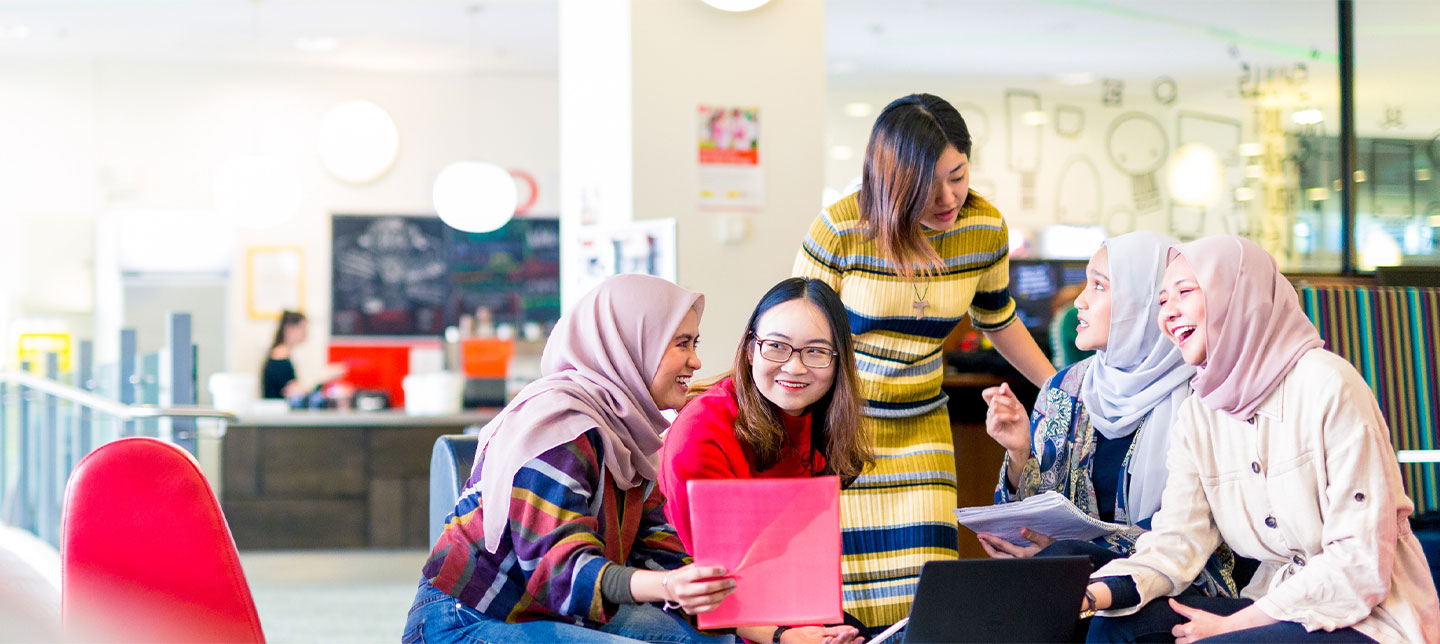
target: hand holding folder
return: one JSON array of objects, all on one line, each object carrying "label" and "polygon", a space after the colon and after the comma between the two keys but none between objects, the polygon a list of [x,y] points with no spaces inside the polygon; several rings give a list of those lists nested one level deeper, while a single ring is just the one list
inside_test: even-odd
[{"label": "hand holding folder", "polygon": [[1013,503],[955,509],[958,523],[978,533],[989,533],[1020,546],[1031,545],[1030,541],[1021,536],[1021,528],[1027,528],[1058,540],[1070,539],[1091,540],[1124,530],[1125,526],[1101,521],[1086,514],[1058,492],[1050,491]]},{"label": "hand holding folder", "polygon": [[833,476],[791,479],[698,480],[687,482],[696,564],[723,566],[736,581],[735,592],[725,598],[715,610],[698,615],[698,626],[703,629],[758,625],[836,624],[842,621],[840,576],[841,544],[839,521],[839,479]]}]

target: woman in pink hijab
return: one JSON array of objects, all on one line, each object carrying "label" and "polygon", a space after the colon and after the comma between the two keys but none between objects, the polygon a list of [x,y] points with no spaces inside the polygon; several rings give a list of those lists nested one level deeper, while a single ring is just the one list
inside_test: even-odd
[{"label": "woman in pink hijab", "polygon": [[[1300,308],[1297,294],[1268,254],[1253,242],[1234,236],[1216,236],[1173,246],[1160,293],[1159,328],[1179,349],[1185,362],[1197,366],[1193,394],[1180,408],[1171,433],[1167,483],[1150,531],[1138,539],[1134,556],[1108,564],[1093,574],[1081,610],[1100,610],[1090,629],[1089,641],[1129,641],[1168,634],[1180,642],[1440,642],[1440,606],[1426,560],[1407,520],[1414,506],[1404,493],[1388,427],[1369,388],[1353,366],[1328,350]],[[1175,596],[1190,584],[1222,538],[1238,555],[1258,560],[1259,567],[1239,598]]]},{"label": "woman in pink hijab", "polygon": [[692,614],[711,611],[734,587],[720,567],[694,567],[663,513],[664,498],[656,486],[660,434],[668,424],[661,411],[683,405],[692,373],[701,366],[695,351],[704,296],[644,274],[611,277],[586,295],[556,324],[542,356],[542,378],[523,389],[481,432],[475,468],[428,560],[402,638],[402,642],[665,642],[730,643],[733,635],[708,636],[695,631],[676,608]]}]

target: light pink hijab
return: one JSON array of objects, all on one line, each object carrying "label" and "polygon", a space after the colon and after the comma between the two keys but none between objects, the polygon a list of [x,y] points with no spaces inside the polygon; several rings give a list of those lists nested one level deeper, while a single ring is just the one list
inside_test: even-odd
[{"label": "light pink hijab", "polygon": [[677,328],[690,310],[703,314],[704,297],[665,280],[647,275],[630,274],[611,277],[586,294],[559,321],[548,339],[541,361],[542,378],[528,385],[480,432],[476,462],[482,471],[472,472],[466,493],[478,485],[482,495],[485,548],[494,553],[507,524],[513,478],[526,462],[597,427],[604,446],[603,467],[623,490],[657,478],[661,434],[669,424],[650,395],[650,384]]},{"label": "light pink hijab", "polygon": [[1169,250],[1169,262],[1183,255],[1196,275],[1205,300],[1206,363],[1199,367],[1193,385],[1205,406],[1248,421],[1263,401],[1308,350],[1324,346],[1314,326],[1303,313],[1296,290],[1279,271],[1274,259],[1254,242],[1235,236],[1224,235],[1208,237],[1175,246]]}]

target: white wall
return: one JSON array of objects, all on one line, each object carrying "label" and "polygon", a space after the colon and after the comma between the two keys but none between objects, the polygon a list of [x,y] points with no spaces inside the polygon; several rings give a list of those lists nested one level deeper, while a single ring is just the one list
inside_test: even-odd
[{"label": "white wall", "polygon": [[[665,0],[635,0],[631,29],[634,34],[634,203],[636,219],[677,218],[678,283],[707,295],[707,309],[702,325],[702,375],[727,370],[750,311],[768,288],[790,275],[794,259],[809,226],[820,209],[826,92],[823,52],[823,3],[819,0],[779,0],[748,13],[732,14],[717,11],[702,3]],[[717,240],[717,214],[698,211],[695,111],[699,105],[758,106],[760,129],[760,159],[765,175],[764,208],[746,215],[750,232],[742,243],[722,246]]]},{"label": "white wall", "polygon": [[[1167,179],[1177,151],[1181,114],[1203,114],[1239,121],[1242,142],[1257,142],[1257,110],[1271,106],[1280,106],[1283,126],[1288,132],[1298,129],[1288,118],[1293,110],[1312,105],[1320,108],[1326,121],[1314,130],[1334,136],[1338,133],[1338,82],[1335,70],[1314,63],[1304,87],[1279,87],[1275,99],[1242,99],[1236,90],[1239,75],[1177,77],[1177,99],[1168,106],[1155,99],[1152,78],[1125,78],[1121,107],[1102,106],[1100,81],[1078,87],[1061,85],[1053,78],[844,74],[831,77],[826,110],[827,121],[825,187],[839,191],[860,174],[869,132],[878,113],[889,101],[914,92],[936,93],[957,107],[970,125],[974,139],[972,187],[998,206],[1012,227],[1035,233],[1060,220],[1059,208],[1071,214],[1093,210],[1094,190],[1061,182],[1066,163],[1075,158],[1089,158],[1099,174],[1099,223],[1114,235],[1131,229],[1178,233],[1184,230],[1171,224],[1171,192]],[[1138,213],[1132,225],[1116,213],[1136,210],[1131,175],[1116,167],[1109,154],[1108,128],[1117,117],[1130,112],[1145,113],[1158,121],[1167,137],[1169,160],[1155,177],[1163,204],[1158,212]],[[1041,160],[1036,173],[1034,208],[1021,207],[1021,174],[1010,167],[1005,99],[1008,89],[1037,92],[1046,121],[1041,128]],[[1242,232],[1244,226],[1255,226],[1262,215],[1260,181],[1246,178],[1245,166],[1258,160],[1239,156],[1233,147],[1216,149],[1230,164],[1224,168],[1225,194],[1207,209],[1202,234]],[[1404,127],[1378,127],[1388,96],[1365,93],[1363,82],[1357,100],[1357,131],[1361,137],[1428,138],[1440,127],[1440,110],[1407,110]],[[1309,257],[1293,251],[1280,259],[1292,268],[1327,271],[1339,270],[1339,255],[1320,253]],[[1073,139],[1056,133],[1055,107],[1062,104],[1081,108],[1085,115],[1082,133]],[[862,118],[844,114],[846,103],[868,103],[873,111]],[[1237,203],[1233,190],[1243,186],[1255,188],[1255,199]],[[1417,90],[1412,97],[1419,104],[1436,104],[1437,99]],[[851,158],[835,158],[834,147],[850,148]],[[1183,225],[1194,211],[1180,207],[1177,219]],[[1338,211],[1338,197],[1332,197],[1325,212]],[[1323,220],[1338,227],[1338,216],[1327,215]],[[1294,166],[1286,166],[1287,177],[1294,181]],[[1192,128],[1205,125],[1186,118]],[[1314,186],[1290,186],[1301,190]],[[1185,137],[1193,139],[1194,128]]]},{"label": "white wall", "polygon": [[[245,310],[244,249],[253,246],[299,245],[305,253],[305,311],[312,317],[312,334],[296,360],[302,379],[322,374],[329,321],[330,213],[432,213],[430,190],[435,175],[449,162],[472,157],[531,172],[541,185],[535,213],[556,213],[558,172],[557,83],[553,76],[386,73],[288,67],[169,63],[5,60],[0,69],[0,148],[21,153],[0,154],[0,238],[13,239],[18,217],[51,214],[92,218],[124,206],[206,210],[212,205],[211,185],[214,172],[232,154],[261,153],[295,163],[305,194],[300,214],[286,226],[269,230],[234,230],[235,256],[230,260],[228,343],[223,349],[227,369],[257,373],[275,323],[249,319]],[[353,99],[371,100],[389,111],[400,132],[400,154],[390,172],[371,184],[355,187],[330,177],[319,164],[314,145],[319,120],[334,104]],[[0,304],[10,302],[9,318],[45,313],[25,309],[11,280],[0,280]],[[52,264],[23,267],[32,279],[73,262],[88,265],[92,257],[51,257]],[[115,294],[95,293],[100,301]]]}]

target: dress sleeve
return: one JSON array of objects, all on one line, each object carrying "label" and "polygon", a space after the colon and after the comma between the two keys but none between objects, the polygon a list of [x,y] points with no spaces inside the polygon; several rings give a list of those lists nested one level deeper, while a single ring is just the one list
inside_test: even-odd
[{"label": "dress sleeve", "polygon": [[830,218],[828,212],[822,211],[812,223],[800,250],[797,255],[792,272],[793,276],[817,279],[823,281],[839,294],[841,287],[841,276],[846,269],[845,261],[844,239]]},{"label": "dress sleeve", "polygon": [[1015,304],[1008,290],[1009,280],[1008,253],[1008,227],[1001,218],[1000,247],[992,251],[999,256],[983,273],[976,287],[976,291],[971,303],[970,312],[974,328],[981,331],[998,331],[1010,325],[1016,319]]},{"label": "dress sleeve", "polygon": [[[1028,458],[1021,466],[1019,486],[1012,488],[1008,485],[1007,471],[1012,464],[1008,451],[1004,457],[995,494],[995,503],[999,504],[1020,501],[1047,491],[1042,489],[1042,477],[1057,481],[1064,481],[1064,471],[1068,466],[1067,460],[1045,438],[1045,428],[1057,422],[1067,427],[1068,448],[1073,450],[1074,403],[1051,406],[1048,401],[1058,396],[1063,400],[1071,397],[1059,387],[1069,369],[1076,367],[1067,367],[1058,372],[1045,382],[1035,399],[1036,403],[1029,417],[1031,444]],[[1050,464],[1048,470],[1042,466],[1046,463]],[[1064,491],[1056,487],[1054,491]]]}]

